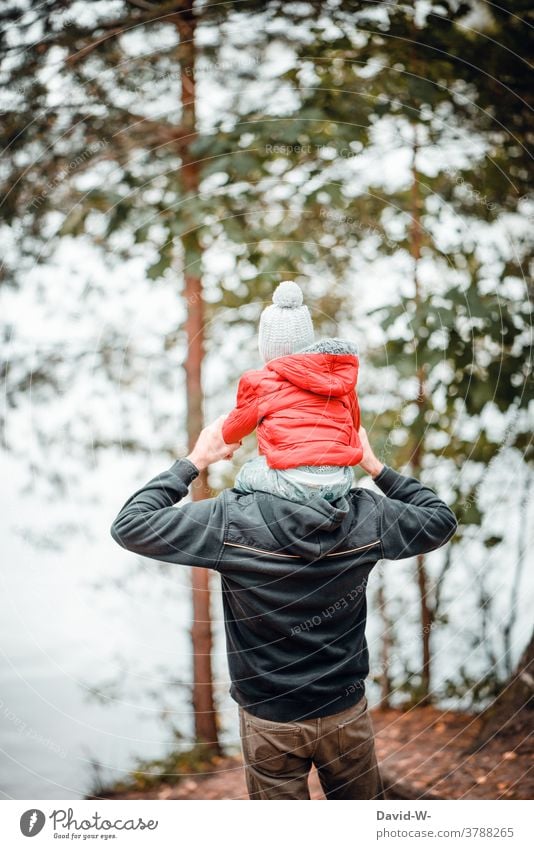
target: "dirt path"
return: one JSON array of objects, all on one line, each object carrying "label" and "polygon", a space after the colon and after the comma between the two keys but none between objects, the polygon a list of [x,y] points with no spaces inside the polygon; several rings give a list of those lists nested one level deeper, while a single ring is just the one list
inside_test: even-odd
[{"label": "dirt path", "polygon": [[[372,711],[378,756],[388,796],[394,799],[532,799],[534,795],[533,744],[532,732],[517,730],[511,735],[496,738],[480,751],[473,750],[478,721],[470,715],[440,711],[429,707],[403,712],[396,710]],[[208,775],[185,776],[177,785],[162,784],[155,790],[114,795],[113,798],[196,799],[247,799],[244,773],[241,760],[235,756],[222,759]],[[310,791],[312,799],[324,799],[315,770],[310,776]]]},{"label": "dirt path", "polygon": [[528,724],[511,735],[497,737],[481,750],[477,750],[475,741],[478,730],[478,721],[474,716],[452,712],[442,712],[430,707],[414,709],[405,713],[397,711],[382,711],[372,714],[377,737],[377,750],[383,774],[392,798],[464,799],[532,799],[534,792],[533,754],[534,750],[532,734]]}]

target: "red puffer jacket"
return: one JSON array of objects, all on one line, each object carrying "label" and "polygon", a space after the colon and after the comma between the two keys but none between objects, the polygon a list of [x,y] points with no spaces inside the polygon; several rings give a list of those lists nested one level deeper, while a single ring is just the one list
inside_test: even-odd
[{"label": "red puffer jacket", "polygon": [[359,463],[363,454],[358,432],[360,425],[360,409],[355,389],[358,375],[359,361],[355,346],[342,340],[328,339],[315,344],[304,352],[273,359],[261,370],[252,370],[244,373],[239,383],[236,406],[223,423],[222,435],[226,443],[236,443],[257,428],[258,448],[271,468],[285,469],[303,465],[322,465],[353,466]]}]

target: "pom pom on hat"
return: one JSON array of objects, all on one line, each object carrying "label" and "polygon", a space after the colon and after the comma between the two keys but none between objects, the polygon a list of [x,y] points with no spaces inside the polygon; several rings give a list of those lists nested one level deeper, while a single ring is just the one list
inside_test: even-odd
[{"label": "pom pom on hat", "polygon": [[299,286],[295,283],[291,281],[284,281],[279,284],[272,297],[273,303],[282,308],[294,308],[302,306],[303,302],[303,293]]}]

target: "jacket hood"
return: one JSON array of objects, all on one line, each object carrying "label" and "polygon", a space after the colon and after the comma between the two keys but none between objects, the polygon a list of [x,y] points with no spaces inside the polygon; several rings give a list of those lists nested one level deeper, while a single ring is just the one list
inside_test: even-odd
[{"label": "jacket hood", "polygon": [[354,389],[357,382],[359,363],[357,346],[353,343],[339,339],[332,338],[322,340],[294,354],[274,359],[268,362],[266,367],[300,388],[317,394],[337,397],[345,395]]},{"label": "jacket hood", "polygon": [[318,496],[303,504],[267,494],[257,501],[266,527],[278,546],[277,551],[281,554],[286,553],[298,556],[309,562],[323,557],[332,550],[337,548],[347,535],[352,521],[349,502],[345,496],[332,503]]}]

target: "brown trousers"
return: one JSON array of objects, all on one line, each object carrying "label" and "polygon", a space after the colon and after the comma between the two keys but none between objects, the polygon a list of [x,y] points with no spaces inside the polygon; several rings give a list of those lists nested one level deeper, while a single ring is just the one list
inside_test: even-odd
[{"label": "brown trousers", "polygon": [[334,715],[301,721],[284,723],[260,719],[240,707],[240,731],[246,771],[247,785],[250,799],[299,799],[309,799],[308,776],[313,763],[316,769],[327,800],[385,799],[380,773],[376,759],[373,730],[367,707],[367,700],[364,696],[356,705]]}]

